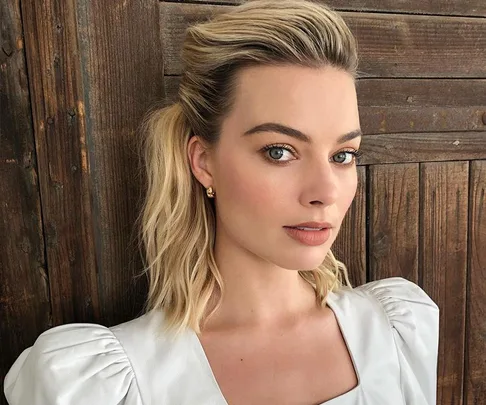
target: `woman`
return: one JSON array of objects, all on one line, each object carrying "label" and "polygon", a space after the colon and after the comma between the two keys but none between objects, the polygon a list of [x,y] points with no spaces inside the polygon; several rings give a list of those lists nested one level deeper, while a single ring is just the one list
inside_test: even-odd
[{"label": "woman", "polygon": [[357,180],[356,166],[361,138],[355,86],[357,59],[355,40],[340,16],[325,6],[308,1],[265,0],[248,2],[188,30],[182,55],[184,70],[177,103],[151,114],[146,123],[145,156],[149,185],[141,222],[150,287],[145,315],[112,328],[91,324],[69,324],[48,330],[16,360],[5,380],[6,397],[11,405],[91,404],[115,405],[238,404],[435,405],[438,328],[438,308],[418,286],[399,277],[376,281],[354,289],[350,288],[345,265],[337,261],[330,250],[356,192]]}]

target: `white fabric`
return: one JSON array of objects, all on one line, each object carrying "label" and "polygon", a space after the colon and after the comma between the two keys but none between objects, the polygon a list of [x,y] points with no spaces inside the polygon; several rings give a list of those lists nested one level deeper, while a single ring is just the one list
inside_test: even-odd
[{"label": "white fabric", "polygon": [[[110,328],[94,324],[69,324],[53,328],[40,335],[35,344],[20,355],[6,376],[4,389],[9,405],[227,405],[214,377],[197,335],[190,330],[177,340],[171,340],[159,332],[162,319],[160,313],[152,312],[126,323]],[[438,308],[420,287],[402,278],[390,278],[369,283],[351,290],[345,289],[330,294],[328,304],[335,314],[353,360],[359,382],[355,389],[324,403],[330,405],[436,405],[436,386],[438,335]]]}]

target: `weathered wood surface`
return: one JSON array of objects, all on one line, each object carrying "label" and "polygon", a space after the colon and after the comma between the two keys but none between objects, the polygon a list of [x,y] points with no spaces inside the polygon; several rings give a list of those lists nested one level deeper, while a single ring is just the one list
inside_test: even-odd
[{"label": "weathered wood surface", "polygon": [[464,132],[460,133],[452,132],[439,132],[437,133],[410,133],[396,134],[368,135],[363,138],[362,147],[364,155],[361,160],[362,164],[429,162],[434,162],[454,160],[479,159],[486,159],[486,132]]},{"label": "weathered wood surface", "polygon": [[88,155],[92,164],[90,172],[92,201],[92,212],[95,219],[95,233],[99,290],[99,304],[103,322],[110,324],[121,322],[139,313],[145,297],[144,278],[136,281],[135,277],[142,269],[137,246],[135,220],[138,213],[143,182],[143,169],[138,167],[137,149],[138,127],[144,114],[153,103],[163,98],[163,62],[159,36],[157,35],[159,23],[158,2],[151,0],[136,0],[120,2],[115,6],[110,3],[78,0],[79,34],[81,40],[80,53],[82,71],[85,82],[86,112],[86,123],[88,130]]},{"label": "weathered wood surface", "polygon": [[[11,1],[1,5],[2,25],[0,100],[1,106],[0,190],[4,196],[0,209],[2,241],[0,275],[0,340],[2,353],[0,367],[2,377],[22,350],[32,344],[39,333],[54,325],[78,321],[94,321],[109,325],[132,318],[140,312],[145,296],[144,279],[136,285],[134,277],[141,269],[134,224],[143,180],[136,154],[137,130],[141,117],[150,105],[163,94],[163,67],[158,34],[158,3],[150,0],[125,2],[119,7],[72,0],[65,2],[54,0],[39,2],[27,0],[21,3]],[[27,81],[24,36],[29,76]],[[34,134],[38,156],[34,151]]]},{"label": "weathered wood surface", "polygon": [[[327,0],[322,2],[338,10],[369,11],[399,12],[402,13],[448,15],[486,16],[486,3],[482,0],[446,0],[428,0],[430,1],[416,0],[401,1],[393,0],[356,0],[352,1],[346,0]],[[245,2],[241,0],[181,0],[185,3],[204,3],[234,5]]]},{"label": "weathered wood surface", "polygon": [[462,131],[486,131],[486,80],[420,79],[362,79],[357,82],[357,90],[360,109],[361,126],[366,134],[406,132],[439,132]]},{"label": "weathered wood surface", "polygon": [[344,219],[337,237],[333,245],[332,250],[337,259],[343,262],[347,267],[350,281],[353,286],[357,286],[366,282],[367,257],[366,250],[366,192],[367,188],[366,171],[366,167],[360,165],[357,169],[358,179],[358,183],[356,195]]},{"label": "weathered wood surface", "polygon": [[461,404],[463,399],[465,317],[466,299],[467,255],[469,162],[420,163],[421,195],[422,199],[419,240],[421,244],[419,257],[420,283],[440,308],[440,334],[438,376],[438,404]]},{"label": "weathered wood surface", "polygon": [[[367,13],[343,12],[343,16],[358,40],[360,56],[360,77],[382,77],[457,78],[486,78],[486,20],[482,18],[474,18]],[[194,22],[206,20],[210,15],[227,10],[229,6],[171,3],[160,3],[161,22],[160,26],[164,52],[166,75],[179,75],[182,68],[179,56],[186,27]]]},{"label": "weathered wood surface", "polygon": [[77,41],[75,1],[46,0],[42,2],[28,0],[21,2],[33,116],[33,124],[38,155],[39,183],[41,192],[43,224],[45,230],[48,273],[51,298],[53,325],[78,320],[88,320],[99,317],[97,268],[93,225],[94,220],[90,202],[89,178],[90,172],[86,136],[84,92],[78,55],[79,49]]},{"label": "weathered wood surface", "polygon": [[[50,326],[50,307],[45,255],[38,177],[25,57],[20,7],[19,1],[8,0],[0,2],[0,14],[2,21],[2,28],[0,32],[0,241],[0,381],[3,381],[7,371],[17,356],[24,348],[33,343],[39,333]],[[7,404],[1,389],[0,404]]]},{"label": "weathered wood surface", "polygon": [[469,258],[468,262],[469,274],[467,288],[468,293],[467,302],[466,356],[465,373],[465,405],[473,405],[480,404],[486,399],[486,356],[485,352],[486,340],[486,290],[485,286],[486,272],[486,161],[473,161],[471,165],[469,207],[469,227],[468,240]]},{"label": "weathered wood surface", "polygon": [[369,170],[370,183],[369,193],[370,197],[369,248],[368,256],[369,264],[369,276],[372,281],[389,277],[400,276],[418,283],[419,276],[418,260],[419,250],[419,164],[395,164],[393,165],[370,165]]}]

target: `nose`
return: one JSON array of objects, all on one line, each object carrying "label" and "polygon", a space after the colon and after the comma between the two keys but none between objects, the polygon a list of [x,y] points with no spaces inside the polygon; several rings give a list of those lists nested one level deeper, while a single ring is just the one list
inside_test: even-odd
[{"label": "nose", "polygon": [[338,198],[339,192],[339,186],[344,187],[345,183],[340,185],[340,175],[339,170],[334,169],[331,162],[324,159],[309,166],[303,175],[302,181],[301,204],[305,206],[329,206],[335,203]]}]

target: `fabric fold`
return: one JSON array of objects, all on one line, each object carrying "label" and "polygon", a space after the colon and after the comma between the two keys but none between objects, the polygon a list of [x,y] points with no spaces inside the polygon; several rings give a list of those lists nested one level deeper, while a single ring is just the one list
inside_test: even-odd
[{"label": "fabric fold", "polygon": [[18,357],[5,378],[4,389],[7,400],[10,405],[107,405],[124,404],[143,405],[134,373],[129,360],[121,344],[110,330],[104,326],[93,324],[68,324],[53,328],[40,335],[32,347],[28,348]]},{"label": "fabric fold", "polygon": [[379,301],[388,317],[394,338],[400,365],[400,379],[405,404],[412,404],[425,403],[436,405],[437,369],[437,359],[439,339],[439,308],[431,298],[417,285],[405,279],[398,277],[394,277],[369,283],[358,287]]}]

